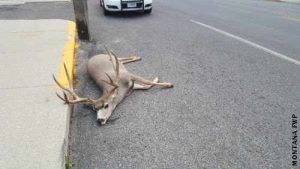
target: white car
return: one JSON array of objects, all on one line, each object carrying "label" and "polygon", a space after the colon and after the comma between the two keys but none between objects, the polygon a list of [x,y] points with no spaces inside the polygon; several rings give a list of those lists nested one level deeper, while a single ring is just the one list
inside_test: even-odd
[{"label": "white car", "polygon": [[132,11],[143,11],[148,14],[151,13],[152,9],[152,0],[100,0],[100,5],[103,9],[105,15],[109,14],[111,12]]}]

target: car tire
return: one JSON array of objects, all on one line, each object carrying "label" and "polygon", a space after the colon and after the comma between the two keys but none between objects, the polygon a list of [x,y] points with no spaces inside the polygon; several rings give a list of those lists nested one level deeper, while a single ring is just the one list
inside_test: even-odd
[{"label": "car tire", "polygon": [[152,8],[148,10],[144,10],[145,15],[146,14],[150,14],[152,12]]},{"label": "car tire", "polygon": [[103,10],[104,15],[110,15],[111,14],[110,11],[106,10],[105,8],[104,1],[102,0],[100,0],[100,5],[103,9]]},{"label": "car tire", "polygon": [[105,9],[104,5],[103,8],[103,12],[105,16],[106,14],[106,16],[111,14],[111,12]]}]

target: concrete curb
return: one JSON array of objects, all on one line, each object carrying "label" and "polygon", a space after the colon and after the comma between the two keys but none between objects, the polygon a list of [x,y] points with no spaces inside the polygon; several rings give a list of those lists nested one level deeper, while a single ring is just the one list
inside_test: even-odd
[{"label": "concrete curb", "polygon": [[[69,21],[68,24],[68,42],[66,43],[64,48],[62,57],[59,68],[59,77],[58,81],[65,87],[69,87],[69,83],[65,73],[64,66],[65,64],[70,75],[71,81],[75,80],[74,79],[75,73],[76,49],[78,48],[78,44],[76,41],[76,25],[73,21]],[[69,147],[70,133],[71,115],[73,111],[73,106],[69,104],[67,111],[67,120],[65,138],[64,150],[63,151],[64,157],[63,162],[64,160],[64,164],[63,168],[67,168],[71,167],[72,164],[70,164],[69,155]]]},{"label": "concrete curb", "polygon": [[75,71],[74,67],[75,63],[75,51],[77,47],[76,38],[75,39],[76,33],[76,25],[74,22],[70,21],[69,20],[68,27],[68,41],[65,45],[63,52],[62,61],[61,59],[59,74],[59,79],[58,77],[59,82],[65,86],[66,87],[68,87],[68,80],[65,73],[64,68],[64,64],[65,64],[67,68],[70,75],[71,80],[73,80]]}]

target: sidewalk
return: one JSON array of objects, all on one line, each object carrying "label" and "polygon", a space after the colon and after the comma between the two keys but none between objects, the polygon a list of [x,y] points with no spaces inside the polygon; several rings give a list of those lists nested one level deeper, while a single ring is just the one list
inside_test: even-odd
[{"label": "sidewalk", "polygon": [[26,3],[35,2],[58,2],[63,1],[61,2],[69,1],[71,0],[0,0],[0,5],[17,5]]},{"label": "sidewalk", "polygon": [[68,65],[70,69],[72,67],[75,42],[75,23],[63,20],[0,20],[1,29],[0,34],[0,104],[0,169],[14,169],[18,168],[27,169],[55,169],[64,168],[64,157],[66,152],[68,137],[68,127],[69,119],[68,108],[56,97],[55,92],[58,88],[54,84],[52,74],[56,75],[64,84],[66,82],[63,75],[62,68],[63,59]]}]

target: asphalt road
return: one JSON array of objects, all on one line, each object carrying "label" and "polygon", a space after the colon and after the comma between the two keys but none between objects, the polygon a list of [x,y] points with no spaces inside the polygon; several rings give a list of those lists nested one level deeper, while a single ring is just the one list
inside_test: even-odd
[{"label": "asphalt road", "polygon": [[[119,14],[111,16],[104,16],[97,0],[89,0],[90,25],[93,43],[80,45],[78,61],[78,93],[99,98],[100,92],[96,85],[86,76],[85,65],[88,57],[103,52],[103,45],[107,46],[120,56],[135,54],[142,57],[142,61],[128,65],[128,69],[150,79],[158,76],[161,80],[171,82],[176,86],[172,89],[154,89],[136,92],[129,96],[115,111],[110,122],[104,126],[99,126],[96,121],[96,114],[87,107],[78,104],[72,117],[71,134],[71,154],[75,169],[114,168],[138,169],[145,168],[176,168],[181,169],[185,168],[264,169],[268,168],[285,169],[292,168],[292,135],[291,118],[293,114],[300,116],[300,66],[279,56],[300,60],[300,5],[298,4],[258,0],[168,0],[154,1],[154,8],[151,15],[135,14]],[[192,20],[202,23],[196,25]],[[206,28],[203,24],[211,26]]]},{"label": "asphalt road", "polygon": [[71,2],[36,2],[34,3],[29,3],[14,5],[6,5],[0,6],[0,19],[3,20],[26,20],[45,19],[61,19],[74,21],[74,14],[73,7]]}]

